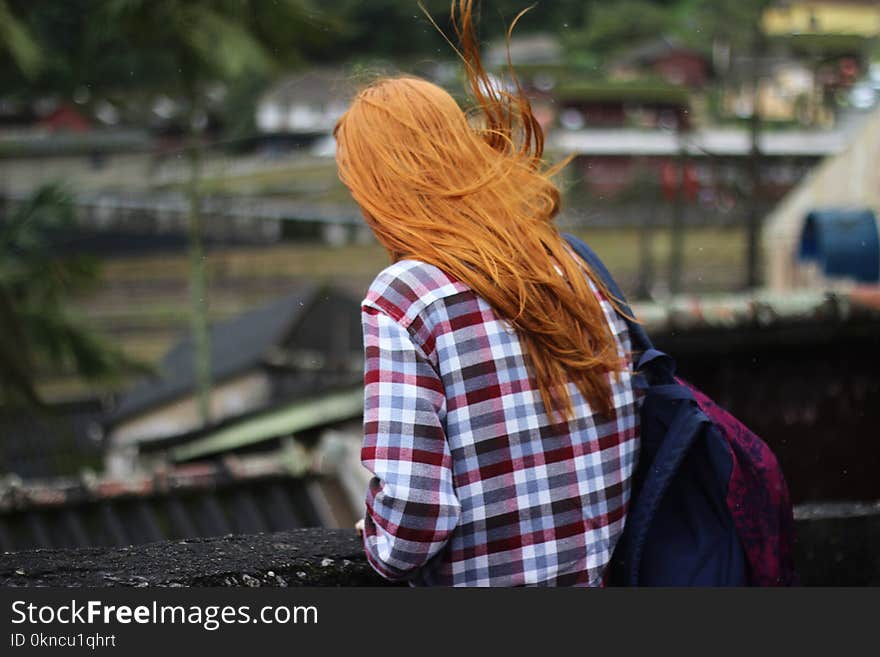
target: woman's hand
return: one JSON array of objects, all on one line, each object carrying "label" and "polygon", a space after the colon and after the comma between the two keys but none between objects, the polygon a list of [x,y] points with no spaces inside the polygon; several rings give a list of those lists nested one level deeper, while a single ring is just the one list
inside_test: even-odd
[{"label": "woman's hand", "polygon": [[362,536],[363,535],[364,527],[364,519],[362,518],[355,523],[355,529],[356,531],[358,536]]}]

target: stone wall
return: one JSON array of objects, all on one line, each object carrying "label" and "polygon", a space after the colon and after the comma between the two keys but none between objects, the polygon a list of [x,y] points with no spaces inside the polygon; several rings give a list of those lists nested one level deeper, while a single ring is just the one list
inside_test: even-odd
[{"label": "stone wall", "polygon": [[359,586],[380,585],[385,582],[371,570],[364,556],[360,540],[353,530],[338,530],[313,528],[266,534],[235,535],[213,538],[160,542],[120,548],[97,548],[58,550],[35,550],[0,554],[0,586],[82,586],[93,587],[116,586],[146,587],[219,586]]}]

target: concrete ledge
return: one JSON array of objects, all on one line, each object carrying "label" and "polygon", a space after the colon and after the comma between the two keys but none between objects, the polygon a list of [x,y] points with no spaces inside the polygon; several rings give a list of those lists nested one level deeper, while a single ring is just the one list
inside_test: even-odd
[{"label": "concrete ledge", "polygon": [[49,549],[0,554],[0,586],[12,587],[23,586],[97,587],[116,586],[144,587],[237,586],[371,586],[388,584],[371,569],[364,556],[361,542],[354,531],[310,528],[269,534],[243,535],[153,543],[123,548]]},{"label": "concrete ledge", "polygon": [[[364,557],[361,541],[352,530],[310,528],[269,534],[231,535],[214,538],[159,542],[122,548],[49,549],[0,554],[0,587],[185,587],[208,586],[294,587],[299,586],[335,587],[392,585],[374,573]],[[795,557],[801,584],[808,586],[880,586],[880,503],[867,505],[817,505],[797,514]]]}]

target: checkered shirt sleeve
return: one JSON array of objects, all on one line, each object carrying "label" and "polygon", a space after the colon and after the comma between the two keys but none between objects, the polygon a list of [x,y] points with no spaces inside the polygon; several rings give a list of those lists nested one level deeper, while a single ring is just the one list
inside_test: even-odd
[{"label": "checkered shirt sleeve", "polygon": [[388,579],[404,579],[421,567],[443,547],[459,519],[460,505],[453,486],[450,453],[443,426],[445,399],[442,383],[426,357],[413,343],[408,332],[396,321],[380,311],[368,308],[363,313],[366,358],[363,463],[373,474],[366,499],[365,538],[366,554],[374,569]]}]

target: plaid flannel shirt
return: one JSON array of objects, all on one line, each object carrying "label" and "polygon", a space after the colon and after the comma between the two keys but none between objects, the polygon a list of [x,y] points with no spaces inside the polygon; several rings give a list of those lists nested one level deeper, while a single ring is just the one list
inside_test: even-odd
[{"label": "plaid flannel shirt", "polygon": [[[366,496],[364,543],[369,564],[383,577],[423,585],[511,586],[518,585],[601,585],[611,554],[623,529],[638,448],[638,403],[629,371],[611,380],[616,418],[603,422],[573,384],[569,384],[574,413],[568,425],[555,425],[548,416],[538,391],[528,374],[516,331],[466,285],[422,261],[402,260],[385,269],[372,284],[362,305],[365,357],[365,406],[362,462],[373,474]],[[630,354],[629,332],[610,304],[599,297],[622,354]]]}]

